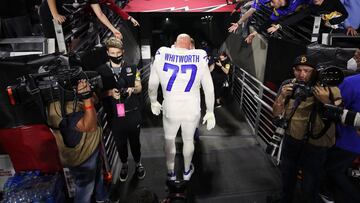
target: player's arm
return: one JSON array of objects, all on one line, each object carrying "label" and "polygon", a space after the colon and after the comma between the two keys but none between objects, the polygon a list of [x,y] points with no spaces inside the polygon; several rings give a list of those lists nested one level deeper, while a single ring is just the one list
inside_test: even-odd
[{"label": "player's arm", "polygon": [[214,102],[215,98],[214,93],[214,88],[211,76],[207,63],[204,63],[203,65],[204,70],[204,74],[201,80],[201,84],[203,88],[205,96],[206,109],[206,113],[203,118],[203,124],[207,123],[207,130],[210,130],[215,127],[216,123],[214,112]]},{"label": "player's arm", "polygon": [[159,115],[162,108],[161,104],[157,101],[158,89],[158,88],[160,81],[156,68],[159,64],[158,59],[159,61],[158,56],[155,56],[155,59],[151,67],[150,76],[149,75],[148,94],[150,99],[151,107],[152,114]]},{"label": "player's arm", "polygon": [[204,70],[204,75],[201,80],[201,84],[204,91],[205,97],[205,101],[207,112],[213,112],[214,108],[214,103],[215,99],[214,92],[214,88],[212,78],[209,69],[206,63],[206,67],[204,67],[205,71]]},{"label": "player's arm", "polygon": [[149,79],[148,89],[148,93],[150,100],[151,103],[153,103],[157,102],[158,87],[160,82],[159,77],[156,71],[156,65],[157,63],[156,58],[154,62],[151,66],[150,74]]}]

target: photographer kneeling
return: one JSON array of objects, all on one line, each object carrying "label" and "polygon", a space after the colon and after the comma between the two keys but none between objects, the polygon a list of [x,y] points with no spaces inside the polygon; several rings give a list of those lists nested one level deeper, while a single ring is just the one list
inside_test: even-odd
[{"label": "photographer kneeling", "polygon": [[293,195],[297,180],[297,172],[301,168],[304,178],[302,184],[302,192],[303,202],[317,202],[319,198],[318,194],[320,182],[320,178],[326,157],[327,149],[335,143],[335,124],[321,119],[323,105],[329,103],[337,105],[341,103],[341,96],[338,87],[324,87],[319,84],[318,77],[319,73],[316,69],[315,55],[301,55],[295,59],[293,70],[295,78],[284,81],[275,100],[273,107],[273,113],[274,117],[280,117],[286,123],[284,140],[283,141],[280,167],[282,175],[283,191],[281,202],[288,203],[293,201]]},{"label": "photographer kneeling", "polygon": [[[107,198],[107,194],[104,187],[101,170],[101,164],[99,156],[99,146],[102,134],[102,128],[97,123],[97,117],[93,102],[93,95],[87,80],[79,80],[77,87],[77,94],[75,98],[64,98],[67,90],[63,90],[62,98],[58,101],[52,102],[47,106],[48,116],[48,123],[51,127],[55,136],[60,155],[61,161],[64,167],[68,167],[75,180],[76,189],[74,199],[74,203],[87,203],[91,202],[91,196],[96,189],[96,198],[97,202],[104,202]],[[77,101],[80,97],[81,101]]]}]

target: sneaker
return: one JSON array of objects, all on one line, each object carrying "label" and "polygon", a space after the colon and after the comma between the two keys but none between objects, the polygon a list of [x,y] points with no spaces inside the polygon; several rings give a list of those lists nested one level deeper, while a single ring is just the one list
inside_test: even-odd
[{"label": "sneaker", "polygon": [[137,177],[139,180],[144,179],[145,175],[146,175],[146,171],[144,167],[140,164],[136,166],[135,173]]},{"label": "sneaker", "polygon": [[128,165],[123,164],[123,165],[120,172],[120,180],[121,182],[125,182],[127,180],[128,174]]},{"label": "sneaker", "polygon": [[176,175],[174,171],[173,172],[167,173],[167,176],[168,180],[173,181],[177,180],[176,179]]},{"label": "sneaker", "polygon": [[191,162],[190,169],[188,171],[184,172],[183,176],[183,180],[188,181],[189,181],[191,177],[194,172],[194,166]]}]

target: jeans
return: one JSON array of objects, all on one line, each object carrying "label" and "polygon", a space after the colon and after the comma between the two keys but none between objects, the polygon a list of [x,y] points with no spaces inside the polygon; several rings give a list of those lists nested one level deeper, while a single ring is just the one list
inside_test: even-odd
[{"label": "jeans", "polygon": [[326,159],[327,147],[322,147],[311,145],[304,141],[295,139],[290,136],[286,135],[284,138],[283,145],[281,162],[280,166],[281,170],[283,187],[283,193],[281,202],[285,203],[289,203],[293,201],[293,196],[296,185],[297,179],[297,173],[300,168],[303,172],[304,178],[301,185],[302,193],[301,197],[304,198],[301,202],[321,202],[318,194],[320,186],[321,179],[321,175],[323,171],[324,164]]},{"label": "jeans", "polygon": [[97,201],[102,201],[107,199],[108,195],[106,191],[104,186],[102,173],[101,166],[101,162],[99,158],[99,147],[93,153],[85,162],[78,166],[70,168],[70,172],[71,172],[75,179],[76,190],[75,192],[74,203],[90,203],[92,195],[95,189],[95,196]]}]

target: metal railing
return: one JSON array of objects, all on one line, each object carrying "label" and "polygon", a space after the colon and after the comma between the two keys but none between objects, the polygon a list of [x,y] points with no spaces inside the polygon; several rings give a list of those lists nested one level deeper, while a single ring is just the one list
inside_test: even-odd
[{"label": "metal railing", "polygon": [[[272,113],[272,106],[276,97],[276,93],[262,84],[260,81],[248,73],[243,69],[235,66],[234,74],[233,89],[233,93],[234,99],[238,102],[246,120],[250,126],[255,136],[261,138],[262,143],[260,142],[265,149],[267,145],[269,145],[276,127],[275,126],[272,121],[273,118]],[[279,157],[279,151],[275,156]]]}]

